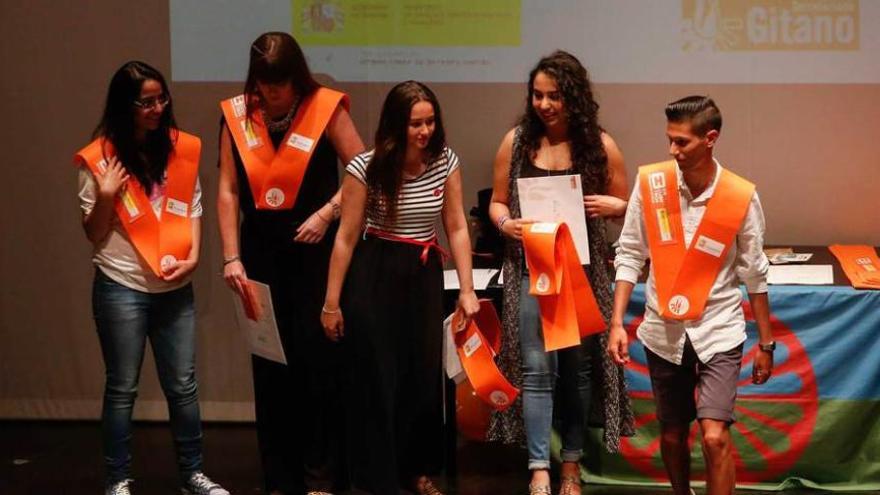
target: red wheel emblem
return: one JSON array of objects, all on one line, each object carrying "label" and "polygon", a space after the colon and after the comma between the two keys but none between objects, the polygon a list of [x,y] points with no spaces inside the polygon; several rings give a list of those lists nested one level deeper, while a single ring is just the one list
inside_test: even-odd
[{"label": "red wheel emblem", "polygon": [[[751,369],[757,349],[754,339],[750,339],[744,352],[736,405],[737,420],[731,428],[738,483],[756,483],[774,479],[789,470],[800,457],[809,444],[816,422],[818,406],[818,389],[812,364],[803,346],[795,334],[781,321],[771,314],[771,324],[777,347],[771,383],[775,382],[772,393],[762,390],[768,385],[758,386],[751,384]],[[621,439],[621,454],[639,472],[657,481],[666,481],[667,477],[660,456],[659,424],[657,420],[652,393],[648,391],[631,391],[637,436]],[[698,441],[698,424],[694,421],[689,440],[692,450],[692,475],[693,479],[706,480]],[[646,380],[650,380],[643,353],[633,353],[631,348],[632,361],[627,365],[628,372]],[[631,347],[636,340],[636,331],[643,318],[633,319],[627,327]],[[749,303],[744,301],[743,307],[747,322],[753,322],[754,318]],[[750,335],[756,334],[753,323],[747,328]]]}]

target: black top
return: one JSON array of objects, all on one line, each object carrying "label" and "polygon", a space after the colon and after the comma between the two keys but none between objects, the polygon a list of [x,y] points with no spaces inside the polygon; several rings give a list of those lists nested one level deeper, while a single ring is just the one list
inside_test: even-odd
[{"label": "black top", "polygon": [[524,160],[519,177],[522,178],[545,177],[550,176],[571,175],[575,173],[572,168],[561,170],[550,170],[537,167],[532,160]]},{"label": "black top", "polygon": [[[269,240],[273,238],[283,242],[292,240],[299,225],[331,199],[339,188],[338,159],[335,149],[327,136],[323,133],[311,157],[293,208],[288,210],[257,210],[244,166],[237,148],[233,142],[233,157],[236,169],[239,189],[239,204],[242,215],[241,236],[257,236]],[[273,147],[277,149],[287,133],[287,129],[276,132],[269,132]]]}]

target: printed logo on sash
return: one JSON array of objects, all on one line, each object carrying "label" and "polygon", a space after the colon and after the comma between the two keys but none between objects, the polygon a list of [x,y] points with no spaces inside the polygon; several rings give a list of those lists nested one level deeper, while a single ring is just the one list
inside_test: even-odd
[{"label": "printed logo on sash", "polygon": [[232,105],[235,117],[242,118],[246,113],[246,104],[244,95],[238,95],[232,99]]},{"label": "printed logo on sash", "polygon": [[660,236],[660,241],[666,243],[674,240],[667,210],[664,208],[657,208],[656,212]]},{"label": "printed logo on sash", "polygon": [[855,260],[855,264],[856,263],[861,266],[867,271],[872,272],[876,272],[877,268],[873,264],[871,259],[867,257],[860,257]]},{"label": "printed logo on sash", "polygon": [[670,298],[668,306],[670,311],[675,315],[679,316],[685,314],[689,310],[690,306],[689,299],[682,295],[677,295]]},{"label": "printed logo on sash", "polygon": [[470,357],[472,355],[479,349],[482,344],[482,342],[479,334],[475,333],[467,340],[462,347],[462,348],[466,357]]},{"label": "printed logo on sash", "polygon": [[314,144],[314,140],[302,135],[293,132],[287,142],[287,145],[305,152],[307,153],[310,152]]},{"label": "printed logo on sash", "polygon": [[725,247],[724,244],[702,235],[700,235],[697,240],[695,245],[695,249],[716,257],[721,257]]},{"label": "printed logo on sash", "polygon": [[[120,194],[120,198],[121,202],[125,208],[128,215],[128,221],[131,222],[140,217],[141,212],[136,203],[136,202],[131,194],[128,190],[127,186],[124,186]],[[101,159],[96,166],[101,173],[105,173],[107,169],[107,159]],[[116,157],[114,155],[111,159]]]},{"label": "printed logo on sash", "polygon": [[177,259],[174,255],[168,254],[161,258],[160,263],[161,270],[164,272],[173,267],[173,265],[177,263]]},{"label": "printed logo on sash", "polygon": [[661,172],[655,172],[650,174],[649,179],[652,190],[660,190],[666,188],[665,175]]},{"label": "printed logo on sash", "polygon": [[283,191],[279,188],[271,188],[266,192],[265,199],[266,202],[270,207],[275,208],[279,207],[284,201],[285,195]]},{"label": "printed logo on sash", "polygon": [[256,133],[253,127],[252,121],[246,119],[239,122],[244,134],[247,144],[250,149],[258,148],[262,145],[262,141]]},{"label": "printed logo on sash", "polygon": [[169,197],[167,200],[166,207],[165,211],[185,218],[188,214],[188,204],[182,201],[177,200]]},{"label": "printed logo on sash", "polygon": [[490,393],[490,400],[495,406],[502,407],[507,405],[510,403],[510,399],[508,395],[504,392],[500,390],[496,390]]},{"label": "printed logo on sash", "polygon": [[550,287],[550,283],[549,276],[545,273],[541,273],[538,278],[535,285],[536,288],[539,292],[544,293],[548,291]]}]

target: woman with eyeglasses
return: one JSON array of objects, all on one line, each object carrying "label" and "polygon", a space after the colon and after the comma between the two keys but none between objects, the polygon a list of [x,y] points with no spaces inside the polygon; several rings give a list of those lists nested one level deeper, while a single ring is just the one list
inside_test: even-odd
[{"label": "woman with eyeglasses", "polygon": [[461,286],[456,310],[467,320],[480,311],[472,280],[470,240],[462,204],[459,158],[446,144],[441,110],[435,94],[421,82],[407,81],[393,87],[385,99],[376,132],[374,150],[359,154],[347,165],[343,188],[342,220],[332,253],[325,301],[320,313],[325,333],[331,341],[349,340],[353,381],[346,410],[354,427],[349,432],[352,442],[352,480],[355,488],[376,495],[397,495],[402,488],[420,495],[442,495],[429,476],[440,470],[442,455],[442,399],[443,251],[438,247],[435,223],[442,219]]},{"label": "woman with eyeglasses", "polygon": [[341,395],[341,350],[324,338],[319,318],[340,204],[338,161],[347,162],[364,148],[350,115],[348,96],[316,83],[310,72],[304,54],[295,40],[288,33],[270,32],[259,36],[251,45],[248,71],[243,94],[221,102],[223,117],[220,140],[218,211],[223,250],[223,276],[231,289],[244,297],[250,278],[268,285],[287,365],[252,356],[257,432],[266,493],[326,494],[345,486],[341,448],[344,404]]},{"label": "woman with eyeglasses", "polygon": [[228,495],[227,491],[202,473],[202,436],[195,370],[195,315],[191,276],[199,260],[202,206],[198,174],[200,139],[178,130],[173,114],[172,101],[165,79],[154,67],[134,60],[123,65],[112,77],[102,118],[94,133],[94,140],[76,154],[75,161],[79,168],[79,197],[85,233],[93,245],[93,262],[96,267],[91,301],[104,361],[106,378],[102,414],[102,429],[107,495],[130,495],[132,411],[137,393],[138,381],[147,339],[152,348],[161,385],[167,401],[183,493],[193,495]]}]

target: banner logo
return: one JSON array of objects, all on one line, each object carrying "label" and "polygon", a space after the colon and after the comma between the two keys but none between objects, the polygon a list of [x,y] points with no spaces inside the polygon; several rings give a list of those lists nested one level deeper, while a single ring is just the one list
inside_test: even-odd
[{"label": "banner logo", "polygon": [[713,51],[854,51],[859,49],[860,29],[859,0],[682,0],[682,48],[684,52]]}]

